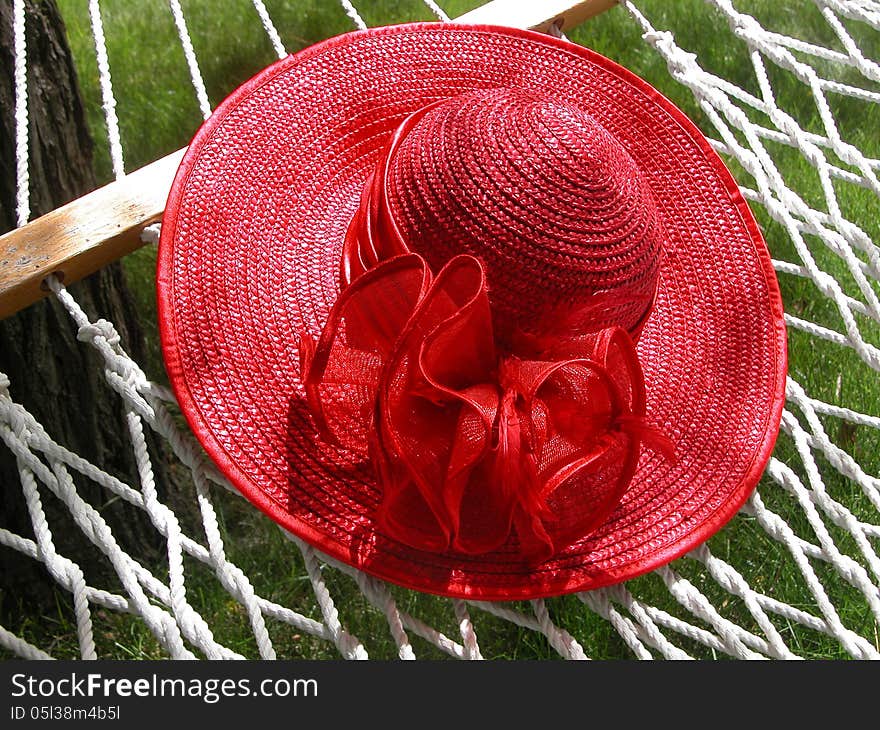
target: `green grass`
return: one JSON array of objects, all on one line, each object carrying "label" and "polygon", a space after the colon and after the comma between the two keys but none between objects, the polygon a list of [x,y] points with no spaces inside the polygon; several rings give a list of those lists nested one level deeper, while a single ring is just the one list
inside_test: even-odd
[{"label": "green grass", "polygon": [[[127,170],[132,170],[186,144],[202,121],[167,5],[160,0],[132,3],[125,0],[103,0],[102,5]],[[218,494],[216,502],[229,558],[248,574],[259,594],[320,620],[320,616],[301,558],[273,525],[240,499]],[[276,57],[249,1],[185,0],[187,18],[212,105]],[[639,4],[658,29],[672,29],[681,47],[699,53],[700,65],[754,94],[759,93],[744,44],[732,38],[725,22],[698,0],[642,0]],[[815,398],[880,414],[880,395],[875,374],[847,349],[821,343],[796,331],[789,331],[791,374]],[[770,539],[754,520],[740,515],[709,543],[713,553],[735,566],[757,590],[814,613],[818,611],[786,549]],[[622,9],[604,14],[572,32],[569,37],[631,68],[682,107],[711,137],[717,135],[687,90],[672,80],[660,56],[641,40],[638,27]],[[188,559],[188,597],[224,644],[251,657],[257,654],[245,612],[204,567]],[[112,178],[89,24],[81,0],[61,0],[97,147],[96,170],[102,181]],[[289,51],[352,28],[350,20],[333,0],[277,1],[265,2]],[[364,641],[372,657],[396,656],[383,614],[366,603],[352,580],[336,571],[325,572],[347,628]],[[841,46],[812,3],[744,0],[736,4],[770,27],[833,49]],[[629,657],[628,649],[609,623],[588,611],[576,597],[569,596],[550,603],[551,615],[582,643],[591,657]],[[488,657],[543,658],[557,656],[543,637],[474,609],[482,651]],[[162,656],[156,641],[142,623],[125,615],[99,611],[96,641],[103,656],[151,658]],[[152,347],[146,367],[151,377],[164,380],[155,329],[154,248],[146,248],[127,258],[124,264]],[[880,157],[878,106],[828,95],[842,137],[872,157]],[[12,627],[41,646],[51,645],[55,656],[75,656],[78,650],[68,598],[61,596],[55,610]],[[814,565],[845,625],[876,642],[877,627],[861,596],[827,566]],[[839,330],[844,328],[834,305],[808,281],[780,276],[787,312]],[[825,210],[817,173],[797,151],[769,142],[767,147],[788,184],[812,206]],[[870,474],[880,471],[880,440],[876,431],[824,420],[832,438]],[[674,568],[701,589],[725,616],[761,634],[742,602],[721,589],[694,560],[682,560]],[[821,122],[805,86],[775,68],[769,69],[779,102],[806,130],[822,132]],[[841,210],[876,241],[880,230],[876,195],[850,184],[836,183]],[[269,628],[280,657],[337,657],[332,645],[270,619]],[[450,602],[395,589],[402,608],[454,638],[459,635]],[[421,1],[356,2],[369,25],[432,18]],[[792,648],[808,657],[831,658],[845,656],[837,641],[779,620],[775,623]],[[856,487],[819,459],[819,467],[829,492],[862,519],[877,520],[872,507]],[[783,515],[798,535],[815,542],[813,531],[791,496],[765,479],[762,492],[767,507]],[[756,204],[754,210],[775,258],[799,261],[786,231]],[[646,602],[675,613],[675,603],[658,577],[650,574],[631,584],[632,592]],[[819,265],[836,276],[852,296],[862,299],[840,259],[808,236],[807,242]],[[806,479],[792,441],[782,435],[775,455]],[[848,24],[868,58],[880,56],[877,39],[855,23]],[[833,526],[830,531],[840,549],[864,564],[849,535]],[[440,3],[452,17],[480,3],[448,0]],[[439,656],[439,651],[410,633],[417,655]],[[858,322],[869,342],[880,342],[876,325],[861,317]],[[705,646],[685,643],[684,648],[698,657],[713,656]],[[729,160],[740,182],[751,186],[749,175]],[[853,72],[834,78],[854,80]]]}]

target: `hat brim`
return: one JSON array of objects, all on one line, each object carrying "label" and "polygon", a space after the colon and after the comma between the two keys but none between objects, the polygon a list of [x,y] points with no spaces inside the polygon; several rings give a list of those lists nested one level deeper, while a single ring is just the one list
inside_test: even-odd
[{"label": "hat brim", "polygon": [[[676,558],[716,532],[738,511],[760,479],[778,433],[785,392],[786,341],[781,298],[771,260],[757,225],[731,174],[693,123],[665,97],[626,69],[580,46],[537,33],[497,27],[423,23],[359,31],[325,41],[268,67],[229,96],[195,135],[173,183],[162,226],[158,268],[159,321],[167,372],[185,417],[209,455],[244,496],[283,527],[330,556],[390,582],[428,592],[475,599],[526,599],[596,588],[640,575]],[[667,233],[655,307],[641,334],[637,349],[645,372],[649,416],[676,444],[674,463],[643,449],[633,481],[615,511],[599,528],[538,567],[523,561],[513,538],[502,549],[482,555],[420,552],[379,533],[373,517],[381,495],[368,463],[319,439],[304,400],[297,348],[299,331],[318,336],[337,297],[340,248],[365,180],[382,147],[405,116],[429,103],[468,91],[501,87],[541,90],[588,112],[622,143],[649,181]]]}]

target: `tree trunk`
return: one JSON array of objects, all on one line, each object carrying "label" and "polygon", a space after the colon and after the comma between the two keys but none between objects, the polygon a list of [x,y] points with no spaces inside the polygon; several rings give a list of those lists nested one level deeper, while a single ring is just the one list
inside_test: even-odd
[{"label": "tree trunk", "polygon": [[[55,440],[127,483],[137,487],[138,476],[124,418],[123,402],[106,383],[102,363],[93,348],[77,341],[74,323],[53,296],[0,323],[0,371],[10,376],[12,397],[27,408]],[[27,0],[26,7],[30,150],[29,154],[31,217],[36,217],[96,187],[92,166],[92,142],[86,123],[63,21],[53,0]],[[0,181],[0,233],[15,227],[15,182],[12,0],[0,0]],[[112,265],[69,289],[91,318],[102,317],[114,323],[128,352],[136,359],[144,357],[143,338],[120,264]],[[76,474],[78,492],[106,518],[123,548],[145,563],[155,562],[161,555],[161,540],[144,513]],[[0,614],[18,616],[52,599],[52,584],[41,564],[0,546]],[[110,565],[76,528],[65,507],[41,485],[41,496],[58,552],[79,563],[91,585],[119,586]],[[23,498],[17,466],[11,452],[0,445],[0,526],[30,538],[34,536]],[[170,484],[163,444],[148,439],[158,486]]]}]

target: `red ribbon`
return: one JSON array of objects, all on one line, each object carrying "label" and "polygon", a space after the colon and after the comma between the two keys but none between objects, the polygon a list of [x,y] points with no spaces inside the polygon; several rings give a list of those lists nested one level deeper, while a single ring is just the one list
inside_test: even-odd
[{"label": "red ribbon", "polygon": [[558,331],[518,337],[511,347],[496,344],[485,272],[480,259],[467,255],[454,256],[435,277],[422,257],[408,251],[385,202],[385,171],[397,143],[425,109],[403,123],[377,166],[346,236],[341,270],[343,289],[318,340],[301,334],[301,365],[308,403],[320,432],[328,440],[372,460],[382,493],[376,520],[382,533],[418,549],[476,554],[499,549],[516,536],[514,547],[528,560],[540,563],[602,523],[618,503],[635,472],[641,443],[672,457],[672,442],[646,421],[644,379],[630,334],[619,326],[588,333],[567,324],[585,316],[563,320]]}]

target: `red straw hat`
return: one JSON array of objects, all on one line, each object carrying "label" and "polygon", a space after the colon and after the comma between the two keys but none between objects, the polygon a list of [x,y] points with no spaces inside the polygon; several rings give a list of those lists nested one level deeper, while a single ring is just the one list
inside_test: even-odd
[{"label": "red straw hat", "polygon": [[327,40],[273,65],[235,91],[196,134],[173,184],[162,228],[158,275],[160,324],[168,372],[184,414],[208,453],[241,492],[276,522],[331,556],[400,585],[445,595],[486,599],[524,599],[599,587],[644,573],[698,545],[733,517],[759,480],[778,432],[785,391],[785,333],[778,284],[761,234],[731,175],[692,121],[648,84],[607,59],[574,44],[525,30],[432,23],[379,28]]}]

